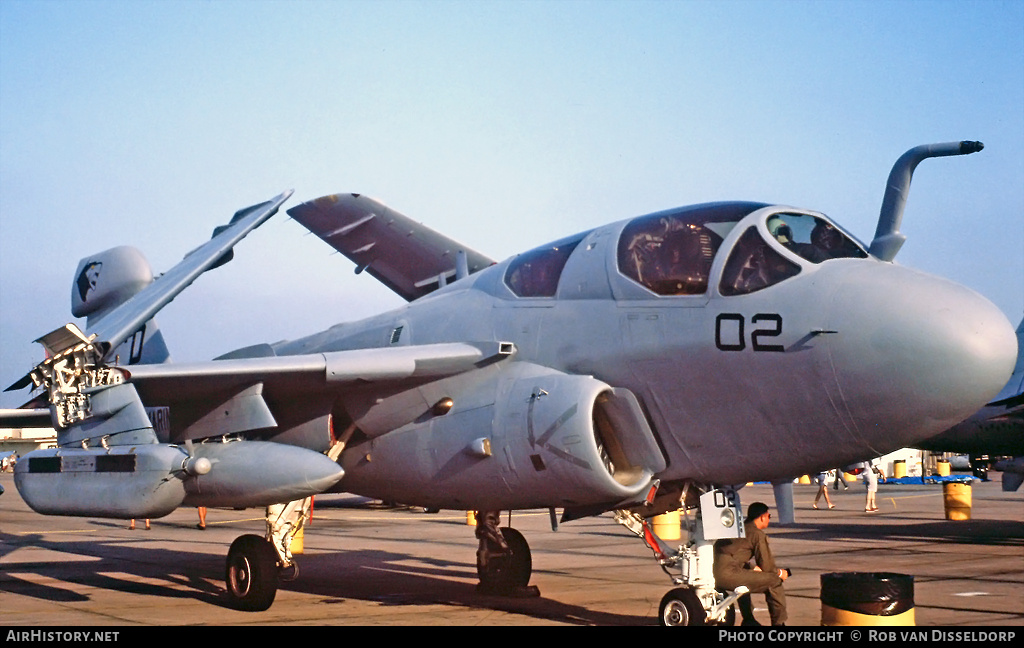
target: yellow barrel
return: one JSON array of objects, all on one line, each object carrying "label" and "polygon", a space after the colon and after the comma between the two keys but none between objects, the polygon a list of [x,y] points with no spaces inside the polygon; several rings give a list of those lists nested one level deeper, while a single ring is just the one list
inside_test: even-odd
[{"label": "yellow barrel", "polygon": [[945,516],[947,520],[963,521],[971,519],[972,496],[970,483],[945,482],[943,487],[945,510]]},{"label": "yellow barrel", "polygon": [[810,484],[811,482],[810,478],[808,475],[804,475],[799,478],[799,483],[802,484]]},{"label": "yellow barrel", "polygon": [[297,532],[295,533],[289,546],[289,549],[292,554],[302,554],[304,551],[304,528],[299,528]]},{"label": "yellow barrel", "polygon": [[851,573],[820,574],[822,611],[821,626],[878,626],[915,625],[913,576],[890,573]]},{"label": "yellow barrel", "polygon": [[653,517],[653,530],[656,535],[663,540],[677,540],[681,539],[680,514],[677,509],[676,511],[672,511]]},{"label": "yellow barrel", "polygon": [[937,471],[939,476],[950,476],[950,462],[947,460],[939,460],[937,463]]},{"label": "yellow barrel", "polygon": [[467,511],[466,520],[466,524],[470,526],[476,526],[477,524],[475,513],[475,511]]},{"label": "yellow barrel", "polygon": [[916,626],[915,611],[911,609],[901,614],[887,617],[861,614],[840,609],[832,608],[823,604],[821,625],[826,626]]},{"label": "yellow barrel", "polygon": [[907,472],[906,467],[906,461],[897,459],[893,463],[893,478],[901,478],[906,477]]},{"label": "yellow barrel", "polygon": [[843,474],[844,476],[844,480],[848,482],[855,482],[858,480],[858,476],[848,472],[844,472]]}]

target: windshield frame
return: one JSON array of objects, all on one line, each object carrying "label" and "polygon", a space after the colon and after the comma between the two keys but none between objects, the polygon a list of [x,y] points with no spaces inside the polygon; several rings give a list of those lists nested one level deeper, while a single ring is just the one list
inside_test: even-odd
[{"label": "windshield frame", "polygon": [[[735,226],[727,239],[722,242],[712,270],[712,274],[715,287],[714,294],[720,297],[734,297],[753,294],[780,284],[806,271],[815,272],[823,263],[839,260],[858,260],[871,258],[863,243],[823,213],[809,210],[780,205],[773,205],[753,212]],[[766,284],[755,289],[733,293],[723,290],[723,283],[728,264],[737,250],[739,240],[751,227],[755,228],[762,241],[773,253],[781,256],[782,260],[800,269],[796,272],[775,276]],[[826,224],[840,234],[849,254],[820,259],[816,261],[799,253],[795,246],[791,247],[784,244],[774,235],[769,227],[769,222],[778,215],[783,221],[787,215],[797,219],[813,218],[817,222]]]}]

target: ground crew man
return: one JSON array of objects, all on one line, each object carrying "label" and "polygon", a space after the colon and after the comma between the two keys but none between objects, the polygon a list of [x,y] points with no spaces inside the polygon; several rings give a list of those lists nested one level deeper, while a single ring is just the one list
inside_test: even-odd
[{"label": "ground crew man", "polygon": [[[768,506],[760,502],[754,502],[749,506],[744,528],[746,537],[720,540],[714,545],[714,575],[717,589],[721,591],[732,590],[744,585],[753,593],[765,593],[772,625],[784,625],[787,618],[783,582],[788,578],[789,572],[776,566],[765,531],[769,524],[770,516]],[[746,594],[738,600],[743,625],[760,625],[755,619],[750,595]],[[755,566],[749,566],[752,559]]]}]

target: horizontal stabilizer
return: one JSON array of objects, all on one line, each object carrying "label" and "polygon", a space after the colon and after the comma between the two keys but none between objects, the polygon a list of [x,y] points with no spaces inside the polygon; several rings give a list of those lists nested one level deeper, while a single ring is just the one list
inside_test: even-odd
[{"label": "horizontal stabilizer", "polygon": [[421,297],[451,282],[494,264],[492,259],[426,227],[366,196],[348,193],[325,196],[287,210],[290,216],[356,264],[357,274],[365,270],[407,301]]}]

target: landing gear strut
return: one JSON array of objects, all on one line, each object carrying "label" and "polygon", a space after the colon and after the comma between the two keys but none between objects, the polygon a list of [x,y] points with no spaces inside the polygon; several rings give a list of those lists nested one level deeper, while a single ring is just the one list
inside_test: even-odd
[{"label": "landing gear strut", "polygon": [[500,511],[479,511],[477,515],[476,537],[480,540],[477,555],[477,570],[479,579],[478,592],[508,596],[539,596],[539,589],[528,585],[532,572],[532,558],[528,543],[520,532],[510,527],[499,527],[500,519]]},{"label": "landing gear strut", "polygon": [[[652,531],[646,519],[634,512],[622,510],[614,512],[616,521],[644,540],[665,572],[671,576],[673,584],[679,586],[671,590],[663,597],[659,609],[659,623],[666,626],[731,625],[735,623],[734,603],[749,590],[744,586],[730,592],[721,592],[716,589],[713,571],[713,544],[716,539],[742,537],[744,532],[738,495],[732,488],[711,489],[699,497],[699,505],[693,509],[697,515],[686,515],[684,524],[688,543],[673,550]],[[685,503],[688,488],[681,499]],[[678,576],[672,573],[678,569]]]}]

